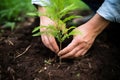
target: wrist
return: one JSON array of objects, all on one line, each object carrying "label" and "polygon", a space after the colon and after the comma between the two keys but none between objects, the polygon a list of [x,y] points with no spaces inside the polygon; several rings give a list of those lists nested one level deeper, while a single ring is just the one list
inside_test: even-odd
[{"label": "wrist", "polygon": [[108,25],[110,22],[107,20],[106,20],[98,14],[95,14],[95,16],[89,20],[86,24],[87,24],[86,28],[96,34],[96,36],[100,34]]}]

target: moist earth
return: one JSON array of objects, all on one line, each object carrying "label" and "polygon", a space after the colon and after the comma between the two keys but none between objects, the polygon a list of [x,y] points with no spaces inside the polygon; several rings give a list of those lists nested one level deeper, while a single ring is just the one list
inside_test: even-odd
[{"label": "moist earth", "polygon": [[[6,31],[0,35],[0,76],[1,80],[120,80],[120,61],[119,63],[120,55],[120,47],[119,43],[120,39],[119,38],[120,28],[120,24],[116,23],[111,23],[96,39],[93,45],[87,53],[86,55],[76,59],[68,59],[62,60],[62,63],[60,63],[59,59],[54,52],[51,51],[43,45],[43,44],[40,37],[41,36],[35,37],[32,36],[32,31],[34,27],[39,25],[39,18],[35,18],[33,22],[30,23],[32,24],[27,25],[23,25],[19,28],[18,28],[13,31],[7,29],[0,28]],[[66,46],[69,44],[70,40],[66,40],[63,44],[65,44],[62,46]]]}]

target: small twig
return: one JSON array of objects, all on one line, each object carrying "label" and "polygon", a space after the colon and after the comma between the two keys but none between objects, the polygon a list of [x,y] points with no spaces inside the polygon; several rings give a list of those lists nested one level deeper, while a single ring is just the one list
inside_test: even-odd
[{"label": "small twig", "polygon": [[14,43],[10,40],[6,40],[4,41],[10,45],[14,46]]},{"label": "small twig", "polygon": [[14,43],[12,41],[8,40],[9,44],[10,45],[14,46]]},{"label": "small twig", "polygon": [[7,70],[9,71],[9,72],[12,78],[12,80],[15,80],[15,75],[14,77],[15,72],[13,68],[9,67],[8,68]]},{"label": "small twig", "polygon": [[51,72],[48,72],[49,80],[51,80]]},{"label": "small twig", "polygon": [[59,64],[57,67],[57,69],[60,68],[61,65]]},{"label": "small twig", "polygon": [[25,51],[15,57],[16,58],[17,58],[21,56],[27,52],[31,46],[30,44],[25,50]]}]

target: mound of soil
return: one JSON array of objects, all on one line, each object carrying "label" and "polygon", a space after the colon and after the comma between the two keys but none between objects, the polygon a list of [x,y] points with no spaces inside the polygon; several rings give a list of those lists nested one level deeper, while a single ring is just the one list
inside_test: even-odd
[{"label": "mound of soil", "polygon": [[[37,17],[32,24],[28,25],[24,25],[21,27],[12,32],[9,30],[5,30],[5,33],[2,34],[0,38],[0,76],[1,80],[120,80],[120,65],[119,60],[120,56],[119,47],[120,49],[119,42],[119,38],[118,34],[120,33],[118,30],[120,30],[120,25],[116,23],[113,23],[98,36],[95,41],[93,45],[86,55],[77,59],[69,59],[63,60],[61,64],[60,63],[58,57],[56,59],[56,54],[54,53],[44,46],[42,42],[40,37],[33,37],[31,33],[34,27],[39,25],[39,20]],[[63,43],[67,45],[69,43]]]}]

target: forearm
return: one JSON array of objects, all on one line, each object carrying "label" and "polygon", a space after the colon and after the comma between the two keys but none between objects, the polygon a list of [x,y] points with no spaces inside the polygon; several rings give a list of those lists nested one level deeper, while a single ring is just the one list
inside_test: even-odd
[{"label": "forearm", "polygon": [[107,26],[110,22],[102,17],[98,14],[96,13],[97,14],[86,23],[88,26],[86,26],[86,28],[93,32],[94,34],[95,32],[95,36],[99,35]]},{"label": "forearm", "polygon": [[[44,7],[40,6],[39,5],[38,10],[41,14],[44,14],[46,12]],[[40,25],[43,25],[44,23],[44,19],[45,21],[47,17],[45,16],[40,16]]]}]

